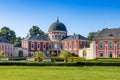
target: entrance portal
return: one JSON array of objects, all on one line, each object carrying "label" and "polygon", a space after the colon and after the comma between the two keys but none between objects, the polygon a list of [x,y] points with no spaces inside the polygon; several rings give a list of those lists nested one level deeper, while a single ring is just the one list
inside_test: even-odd
[{"label": "entrance portal", "polygon": [[19,57],[23,57],[23,51],[21,49],[19,52]]}]

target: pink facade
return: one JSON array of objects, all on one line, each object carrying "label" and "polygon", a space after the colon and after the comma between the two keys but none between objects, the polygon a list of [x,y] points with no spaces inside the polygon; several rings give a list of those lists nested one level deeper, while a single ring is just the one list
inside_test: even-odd
[{"label": "pink facade", "polygon": [[[29,41],[22,41],[22,48],[23,47],[23,48],[27,48],[26,46],[23,46],[23,45],[28,45],[28,47],[29,53],[30,52],[34,52],[40,50],[40,51],[53,50],[63,50],[61,49],[69,51],[73,53],[75,53],[76,56],[78,56],[79,50],[80,49],[84,48],[89,47],[89,41],[85,40],[81,41],[83,40],[73,40],[58,42],[52,42],[38,41],[31,41],[27,40]],[[57,47],[54,46],[57,45]]]},{"label": "pink facade", "polygon": [[57,22],[52,23],[49,28],[48,32],[48,36],[42,35],[31,35],[26,38],[27,39],[22,40],[22,46],[23,48],[27,48],[29,50],[29,54],[31,55],[35,53],[34,52],[38,50],[42,51],[47,55],[49,56],[53,50],[55,52],[57,56],[59,56],[62,50],[66,50],[71,52],[75,54],[77,56],[78,56],[79,50],[80,49],[85,48],[83,47],[88,47],[89,43],[88,39],[83,36],[79,34],[75,34],[75,33],[72,35],[67,35],[67,30],[66,26],[57,19]]},{"label": "pink facade", "polygon": [[64,49],[76,54],[77,56],[79,52],[79,49],[81,49],[89,47],[89,41],[87,40],[70,40],[68,41],[64,41],[62,42],[63,48]]},{"label": "pink facade", "polygon": [[[99,40],[101,41],[96,41],[96,57],[99,58],[120,58],[120,40]],[[104,46],[101,46],[102,45]]]},{"label": "pink facade", "polygon": [[[49,42],[41,41],[36,41],[32,40],[34,41],[27,40],[23,41],[22,42],[22,48],[27,48],[29,52],[30,56],[32,51],[34,53],[36,51],[44,51],[48,49],[49,47]],[[26,45],[27,45],[27,46],[26,47]]]},{"label": "pink facade", "polygon": [[13,44],[6,43],[2,42],[0,42],[0,50],[2,50],[7,57],[12,57],[13,52],[13,48],[14,48]]},{"label": "pink facade", "polygon": [[96,43],[96,58],[120,58],[120,33],[119,35],[120,31],[120,28],[106,29],[108,28],[104,29],[100,32],[99,33],[94,39]]}]

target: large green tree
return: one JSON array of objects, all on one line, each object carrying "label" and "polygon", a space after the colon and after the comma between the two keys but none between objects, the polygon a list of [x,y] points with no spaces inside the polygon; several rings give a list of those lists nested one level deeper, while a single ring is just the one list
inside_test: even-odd
[{"label": "large green tree", "polygon": [[45,35],[45,33],[37,26],[32,26],[32,29],[31,27],[29,31],[30,35],[37,35],[37,34],[41,35]]},{"label": "large green tree", "polygon": [[41,51],[36,51],[34,55],[34,56],[37,60],[37,62],[40,62],[42,57],[45,57],[44,53]]},{"label": "large green tree", "polygon": [[21,47],[21,42],[22,38],[21,37],[17,37],[15,41],[14,42],[14,46],[17,47]]},{"label": "large green tree", "polygon": [[6,58],[5,54],[4,53],[1,49],[0,51],[0,58]]},{"label": "large green tree", "polygon": [[93,40],[98,34],[100,31],[99,30],[96,32],[90,32],[87,37],[89,40]]},{"label": "large green tree", "polygon": [[8,40],[13,43],[14,43],[14,41],[16,38],[16,33],[8,27],[5,26],[1,28],[0,32],[0,36]]},{"label": "large green tree", "polygon": [[68,62],[68,58],[71,57],[72,57],[72,53],[68,51],[64,50],[63,49],[60,56],[63,58],[64,58],[64,62]]}]

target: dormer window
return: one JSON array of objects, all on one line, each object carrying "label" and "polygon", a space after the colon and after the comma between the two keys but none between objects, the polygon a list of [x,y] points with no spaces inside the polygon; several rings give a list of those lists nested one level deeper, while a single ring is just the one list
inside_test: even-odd
[{"label": "dormer window", "polygon": [[113,34],[108,35],[111,36],[113,36]]}]

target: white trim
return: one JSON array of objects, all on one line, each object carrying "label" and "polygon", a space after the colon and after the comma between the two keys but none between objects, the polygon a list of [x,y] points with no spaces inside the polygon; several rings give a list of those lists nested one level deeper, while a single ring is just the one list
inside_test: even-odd
[{"label": "white trim", "polygon": [[[37,50],[40,50],[41,44],[40,46],[40,42],[37,42]],[[39,45],[39,49],[38,47]]]},{"label": "white trim", "polygon": [[46,43],[43,43],[43,50],[47,49],[46,48]]},{"label": "white trim", "polygon": [[[34,50],[34,44],[35,46],[34,42],[31,42],[31,50]],[[33,44],[33,48],[32,46]]]}]

